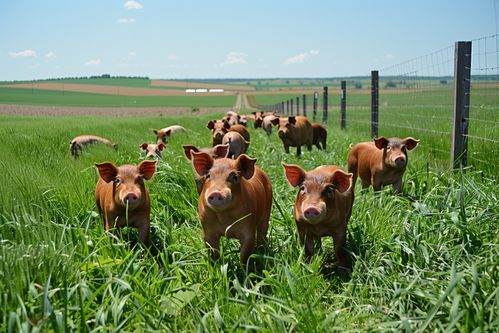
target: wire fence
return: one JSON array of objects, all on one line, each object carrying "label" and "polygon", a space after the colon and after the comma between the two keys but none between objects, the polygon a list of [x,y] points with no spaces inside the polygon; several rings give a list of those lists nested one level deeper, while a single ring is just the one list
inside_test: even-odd
[{"label": "wire fence", "polygon": [[[499,163],[499,125],[499,34],[471,40],[471,68],[467,67],[469,75],[463,77],[470,89],[459,89],[460,77],[456,78],[457,73],[458,45],[450,45],[434,52],[379,70],[379,89],[376,94],[371,91],[371,82],[364,77],[350,78],[343,84],[347,89],[338,94],[340,85],[329,87],[328,105],[331,121],[337,122],[345,112],[340,112],[341,96],[346,95],[346,118],[342,118],[342,127],[356,132],[374,135],[370,126],[377,128],[378,136],[393,137],[404,137],[411,136],[423,142],[418,149],[424,150],[424,156],[428,156],[428,163],[434,166],[447,168],[455,163],[455,151],[456,141],[463,145],[467,155],[464,160],[467,166],[487,172],[496,178],[495,172]],[[277,111],[284,115],[299,114],[299,109],[290,110],[284,102],[265,106],[269,110]],[[323,95],[319,90],[317,120],[325,119],[328,123],[327,115],[323,118]],[[467,101],[469,105],[462,105],[468,110],[462,120],[455,111],[459,106],[458,100]],[[311,116],[313,98],[307,98],[308,117]],[[457,123],[466,130],[457,134],[455,127]],[[378,109],[378,117],[371,116]],[[294,100],[292,95],[288,100]],[[470,98],[459,98],[463,96]]]}]

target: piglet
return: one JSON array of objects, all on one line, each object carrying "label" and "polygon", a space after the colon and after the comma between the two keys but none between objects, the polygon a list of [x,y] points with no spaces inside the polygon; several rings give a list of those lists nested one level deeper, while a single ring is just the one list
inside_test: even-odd
[{"label": "piglet", "polygon": [[294,207],[293,215],[297,226],[300,241],[305,245],[305,253],[307,257],[311,257],[316,246],[320,248],[322,237],[333,236],[335,253],[338,264],[339,273],[349,272],[351,268],[351,260],[345,248],[347,224],[351,215],[354,195],[351,183],[352,174],[345,172],[338,167],[333,165],[320,166],[313,170],[306,172],[300,166],[282,163],[286,177],[291,186],[299,188]]},{"label": "piglet", "polygon": [[381,137],[374,139],[374,142],[364,142],[356,144],[349,153],[348,158],[348,168],[349,172],[353,173],[353,181],[354,187],[358,176],[362,182],[362,188],[366,188],[372,185],[375,191],[381,190],[383,186],[392,184],[395,193],[400,193],[402,189],[402,180],[408,161],[407,151],[415,148],[420,141],[410,137],[404,139],[396,138],[388,138]]},{"label": "piglet", "polygon": [[245,126],[238,124],[231,126],[227,120],[223,119],[224,120],[212,120],[207,123],[207,128],[212,131],[212,147],[218,144],[222,144],[222,140],[224,135],[229,131],[235,131],[242,135],[245,140],[249,142],[250,140],[250,136],[248,131]]},{"label": "piglet", "polygon": [[291,116],[287,118],[276,118],[272,120],[272,124],[279,125],[278,134],[279,137],[283,143],[286,153],[289,153],[289,147],[292,146],[297,148],[297,156],[301,156],[301,146],[306,145],[309,152],[312,148],[313,138],[313,129],[311,124],[306,117],[302,116]]},{"label": "piglet", "polygon": [[106,231],[116,227],[121,228],[127,226],[138,228],[139,232],[139,238],[144,245],[149,246],[150,222],[150,201],[148,192],[144,184],[144,180],[149,180],[154,174],[156,170],[156,161],[144,160],[138,166],[132,165],[125,165],[118,167],[111,162],[95,163],[100,176],[96,185],[95,196],[97,208],[104,221],[104,227]]},{"label": "piglet", "polygon": [[327,134],[327,129],[322,125],[318,123],[312,123],[313,133],[313,145],[314,145],[320,150],[325,150],[326,148]]},{"label": "piglet", "polygon": [[162,157],[162,152],[165,147],[165,143],[161,142],[157,144],[152,144],[144,143],[140,145],[140,147],[146,154],[145,158],[157,158],[161,159]]},{"label": "piglet", "polygon": [[118,144],[114,144],[109,140],[99,136],[95,135],[81,135],[72,139],[70,143],[70,151],[73,157],[75,158],[79,157],[84,147],[88,146],[93,144],[100,143],[107,145],[116,149]]},{"label": "piglet", "polygon": [[[198,204],[198,211],[203,231],[203,238],[207,245],[212,251],[212,258],[216,260],[219,256],[219,244],[221,236],[239,239],[241,244],[240,251],[240,260],[245,268],[249,258],[257,245],[262,245],[265,239],[268,228],[272,201],[272,187],[268,176],[259,168],[255,166],[256,160],[251,158],[244,154],[234,160],[226,158],[214,159],[208,154],[191,152],[193,166],[198,176],[203,178],[203,185]],[[253,264],[250,264],[249,270],[253,270]]]},{"label": "piglet", "polygon": [[228,131],[224,136],[222,140],[222,144],[225,145],[225,144],[229,145],[229,151],[227,157],[235,159],[240,155],[246,153],[247,149],[250,143],[244,139],[240,133],[233,131]]},{"label": "piglet", "polygon": [[[229,144],[224,145],[220,144],[213,147],[207,148],[198,148],[193,145],[183,145],[184,153],[188,160],[191,161],[192,159],[192,152],[203,152],[208,154],[214,159],[227,157],[229,149]],[[198,176],[196,172],[194,175],[196,187],[199,195],[201,193],[203,184],[203,177]]]},{"label": "piglet", "polygon": [[157,144],[162,143],[166,144],[168,141],[169,137],[175,133],[186,132],[187,132],[185,128],[179,125],[173,125],[159,130],[151,128],[150,130],[154,132],[156,134]]},{"label": "piglet", "polygon": [[274,120],[275,118],[279,119],[279,117],[274,115],[268,115],[263,118],[262,126],[261,124],[261,126],[267,134],[269,136],[271,136],[272,132],[272,127],[274,126],[273,121],[277,124],[279,122]]}]

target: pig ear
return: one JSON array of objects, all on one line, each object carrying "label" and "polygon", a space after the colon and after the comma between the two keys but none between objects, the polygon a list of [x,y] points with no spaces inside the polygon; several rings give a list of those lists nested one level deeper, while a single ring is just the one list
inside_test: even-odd
[{"label": "pig ear", "polygon": [[165,144],[161,142],[161,144],[160,142],[157,146],[158,150],[162,151],[165,147]]},{"label": "pig ear", "polygon": [[224,127],[227,129],[229,129],[231,126],[228,122],[227,120],[222,121],[224,122]]},{"label": "pig ear", "polygon": [[102,163],[95,163],[96,168],[97,167],[100,177],[107,183],[108,183],[114,180],[117,175],[118,171],[116,166],[113,163],[109,162],[104,162]]},{"label": "pig ear", "polygon": [[143,178],[147,180],[151,179],[154,174],[156,170],[156,161],[146,160],[144,160],[139,164],[138,169],[139,173],[143,176]]},{"label": "pig ear", "polygon": [[214,128],[215,122],[212,120],[210,120],[207,124],[207,128],[211,130]]},{"label": "pig ear", "polygon": [[255,167],[256,159],[251,158],[245,154],[242,154],[237,158],[236,163],[237,164],[242,176],[247,179],[251,179],[253,176],[255,171]]},{"label": "pig ear", "polygon": [[142,150],[146,150],[148,146],[148,144],[146,143],[144,143],[140,145],[140,147]]},{"label": "pig ear", "polygon": [[290,124],[294,125],[296,124],[296,120],[295,116],[292,116],[288,117],[288,120]]},{"label": "pig ear", "polygon": [[386,148],[388,146],[389,140],[384,137],[374,138],[374,142],[377,148],[381,150],[382,149]]},{"label": "pig ear", "polygon": [[340,170],[336,170],[333,174],[332,179],[332,183],[338,191],[342,193],[350,189],[351,185],[351,181],[353,174],[351,173],[345,173],[344,171]]},{"label": "pig ear", "polygon": [[229,144],[223,144],[225,145],[219,144],[214,147],[214,155],[218,157],[219,158],[226,158],[229,151]]},{"label": "pig ear", "polygon": [[417,140],[411,137],[407,137],[402,141],[406,146],[408,150],[411,150],[415,148],[419,142],[419,140]]},{"label": "pig ear", "polygon": [[272,118],[271,121],[272,125],[274,125],[274,126],[279,124],[279,117],[274,117],[276,118]]},{"label": "pig ear", "polygon": [[282,165],[284,168],[286,177],[291,186],[295,187],[301,185],[303,182],[305,178],[305,171],[300,167],[299,166],[290,164],[282,163]]},{"label": "pig ear", "polygon": [[213,159],[209,154],[202,152],[193,152],[191,151],[193,165],[196,172],[201,177],[206,175],[209,171],[213,165]]},{"label": "pig ear", "polygon": [[151,131],[157,135],[158,134],[158,130],[151,128],[150,129]]},{"label": "pig ear", "polygon": [[192,160],[192,158],[191,151],[198,152],[199,152],[199,149],[193,145],[183,145],[184,153],[188,160]]},{"label": "pig ear", "polygon": [[166,137],[170,136],[172,130],[171,129],[167,130],[165,133],[164,131],[164,136],[168,136]]}]

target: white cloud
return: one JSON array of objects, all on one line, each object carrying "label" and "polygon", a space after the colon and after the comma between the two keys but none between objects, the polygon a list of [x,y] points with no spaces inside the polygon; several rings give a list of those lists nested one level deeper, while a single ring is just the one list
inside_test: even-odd
[{"label": "white cloud", "polygon": [[318,55],[320,52],[320,50],[313,49],[303,53],[287,58],[284,62],[285,65],[289,65],[302,63],[306,61],[310,57]]},{"label": "white cloud", "polygon": [[135,23],[135,19],[131,18],[132,19],[125,18],[121,18],[117,20],[118,23],[125,24]]},{"label": "white cloud", "polygon": [[131,1],[127,1],[124,5],[128,10],[138,10],[143,9],[143,7],[140,3],[136,1],[130,0]]},{"label": "white cloud", "polygon": [[127,54],[131,57],[132,57],[136,56],[136,52],[130,52]]},{"label": "white cloud", "polygon": [[394,56],[391,54],[387,54],[386,53],[385,58],[389,60],[394,59]]},{"label": "white cloud", "polygon": [[227,54],[225,62],[222,63],[222,66],[229,65],[242,65],[247,63],[246,59],[247,55],[246,53],[232,51]]},{"label": "white cloud", "polygon": [[83,65],[88,66],[99,66],[101,64],[101,60],[99,59],[92,59],[88,61]]},{"label": "white cloud", "polygon": [[46,58],[44,59],[54,59],[56,58],[56,54],[54,52],[50,51],[51,52],[46,53],[44,57]]},{"label": "white cloud", "polygon": [[167,57],[167,59],[171,61],[175,61],[179,59],[177,55],[173,54],[169,54]]},{"label": "white cloud", "polygon": [[16,52],[9,52],[9,55],[13,58],[28,58],[33,57],[31,58],[36,58],[36,52],[32,50],[22,50],[24,51]]}]

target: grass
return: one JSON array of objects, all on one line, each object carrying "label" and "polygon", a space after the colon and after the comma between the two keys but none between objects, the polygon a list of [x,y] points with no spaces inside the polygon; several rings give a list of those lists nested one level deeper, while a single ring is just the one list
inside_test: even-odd
[{"label": "grass", "polygon": [[121,96],[118,91],[115,95],[70,92],[35,89],[11,88],[2,88],[0,85],[0,104],[12,104],[62,106],[108,107],[233,107],[237,97],[233,95],[229,96]]},{"label": "grass", "polygon": [[[403,196],[393,196],[389,188],[376,195],[357,187],[353,213],[348,229],[348,247],[356,261],[350,279],[343,279],[331,272],[334,255],[332,240],[324,239],[322,251],[308,263],[298,241],[292,214],[292,207],[296,193],[285,180],[280,161],[298,164],[308,170],[322,164],[336,164],[345,168],[349,144],[370,139],[368,133],[349,126],[348,131],[340,131],[337,124],[329,123],[328,152],[307,151],[298,159],[294,154],[286,155],[277,136],[268,137],[250,126],[251,144],[248,154],[258,159],[257,165],[267,172],[273,184],[274,202],[266,250],[255,255],[262,267],[254,276],[245,277],[238,263],[238,242],[231,240],[222,241],[222,256],[219,262],[211,264],[204,246],[196,210],[197,198],[191,167],[183,155],[181,144],[209,145],[210,137],[206,122],[223,114],[212,114],[199,117],[28,117],[2,116],[0,123],[0,159],[2,189],[0,197],[0,331],[8,331],[232,331],[395,331],[497,331],[499,327],[499,236],[497,227],[499,190],[492,173],[450,171],[446,166],[428,163],[431,156],[427,147],[432,145],[431,137],[410,153],[410,165],[406,173]],[[184,125],[190,132],[171,138],[156,174],[146,185],[151,195],[153,246],[144,254],[135,244],[137,236],[135,229],[113,234],[104,233],[101,220],[97,215],[93,197],[97,174],[92,163],[109,160],[119,164],[140,162],[138,144],[155,139],[148,127],[163,127],[172,124]],[[70,158],[68,145],[71,138],[82,133],[96,133],[118,143],[118,152],[103,146],[90,147],[78,161]],[[494,165],[495,156],[488,159]]]}]

